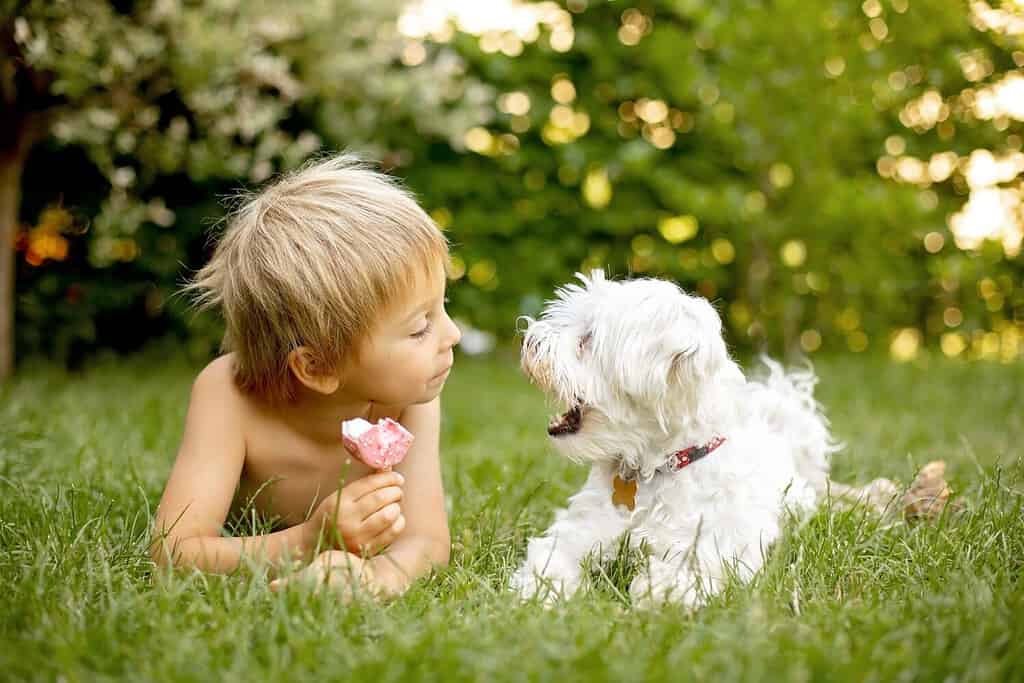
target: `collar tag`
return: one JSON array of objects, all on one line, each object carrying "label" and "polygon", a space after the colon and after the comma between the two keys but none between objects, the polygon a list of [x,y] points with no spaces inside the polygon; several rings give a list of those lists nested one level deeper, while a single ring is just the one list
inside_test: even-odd
[{"label": "collar tag", "polygon": [[624,506],[630,511],[634,510],[636,501],[636,494],[638,485],[636,479],[626,481],[616,474],[613,479],[613,486],[612,501],[614,506]]}]

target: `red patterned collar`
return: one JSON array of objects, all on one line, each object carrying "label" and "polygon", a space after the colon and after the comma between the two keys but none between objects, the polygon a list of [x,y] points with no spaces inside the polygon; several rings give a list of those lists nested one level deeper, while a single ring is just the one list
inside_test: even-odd
[{"label": "red patterned collar", "polygon": [[676,452],[672,454],[667,462],[664,466],[665,471],[672,472],[676,472],[705,457],[714,451],[726,441],[726,437],[716,436],[707,443],[701,446],[691,446]]},{"label": "red patterned collar", "polygon": [[[673,453],[668,458],[665,464],[657,468],[656,472],[672,474],[709,455],[726,441],[726,437],[716,436],[702,446],[691,446]],[[621,469],[621,465],[617,477],[624,482],[629,482],[640,479],[638,471]]]}]

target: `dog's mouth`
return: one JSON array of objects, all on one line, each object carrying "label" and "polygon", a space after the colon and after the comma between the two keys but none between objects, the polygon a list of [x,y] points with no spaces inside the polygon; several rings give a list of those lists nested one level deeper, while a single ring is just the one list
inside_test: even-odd
[{"label": "dog's mouth", "polygon": [[573,406],[567,411],[560,415],[554,417],[550,420],[547,431],[550,436],[556,437],[574,434],[580,430],[582,424],[583,408],[583,403],[577,400]]}]

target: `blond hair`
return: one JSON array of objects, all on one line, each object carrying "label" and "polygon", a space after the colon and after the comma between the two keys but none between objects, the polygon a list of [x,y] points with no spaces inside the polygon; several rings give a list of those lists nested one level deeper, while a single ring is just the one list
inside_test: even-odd
[{"label": "blond hair", "polygon": [[288,368],[288,353],[303,345],[313,352],[315,367],[332,372],[358,357],[359,347],[382,311],[405,294],[418,278],[447,268],[448,246],[444,235],[407,190],[393,178],[374,170],[356,155],[342,154],[317,160],[283,176],[256,193],[243,196],[226,220],[226,227],[211,259],[182,290],[201,308],[219,307],[227,324],[222,349],[234,352],[235,381],[242,389],[275,402],[293,399],[296,384]]}]

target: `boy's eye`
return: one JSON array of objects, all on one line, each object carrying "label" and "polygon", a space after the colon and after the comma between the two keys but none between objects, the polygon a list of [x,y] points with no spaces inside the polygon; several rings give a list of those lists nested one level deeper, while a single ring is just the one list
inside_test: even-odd
[{"label": "boy's eye", "polygon": [[[431,318],[434,313],[429,313],[427,316],[427,322],[425,326],[420,330],[416,332],[411,334],[410,336],[417,339],[425,337],[429,333],[431,329]],[[443,300],[443,304],[447,304],[449,300],[447,296]]]}]

